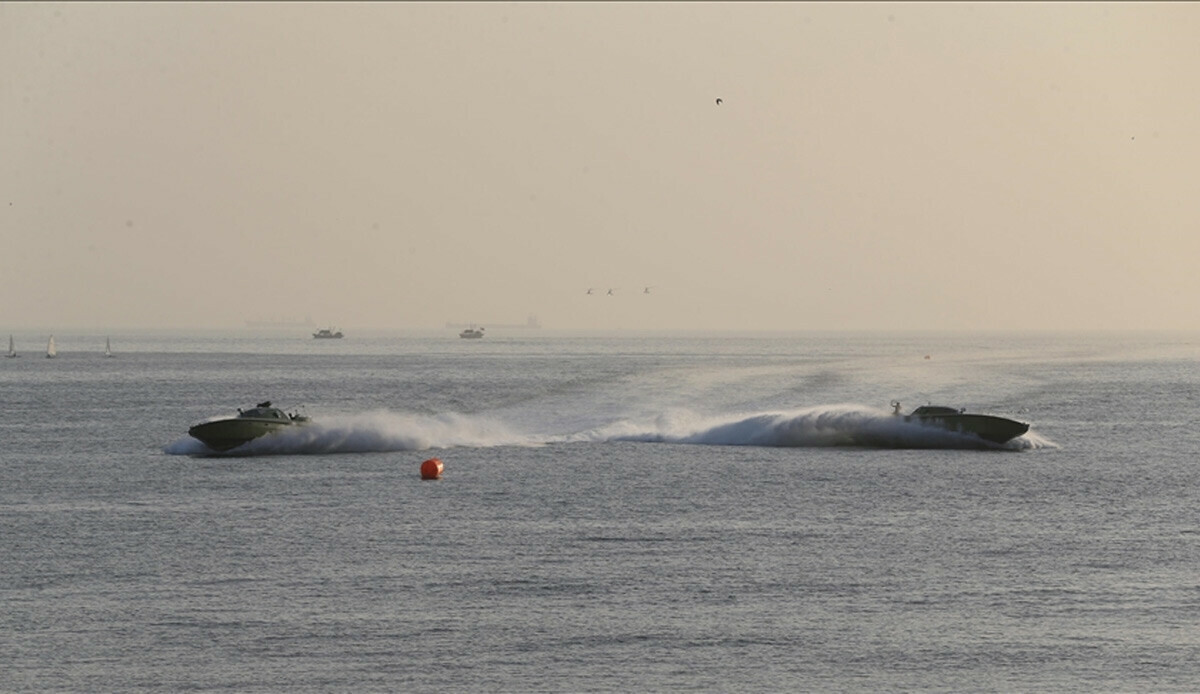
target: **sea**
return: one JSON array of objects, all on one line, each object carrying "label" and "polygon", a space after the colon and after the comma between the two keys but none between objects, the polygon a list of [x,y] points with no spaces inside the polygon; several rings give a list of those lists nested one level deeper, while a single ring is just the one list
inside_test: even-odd
[{"label": "sea", "polygon": [[[232,330],[57,334],[58,358],[45,359],[46,333],[15,332],[19,358],[0,360],[0,686],[5,692],[559,692],[1200,691],[1200,333],[617,333],[498,329],[480,340],[460,340],[454,330],[350,332],[341,340],[313,340],[306,331]],[[187,435],[190,425],[268,400],[313,422],[218,456]],[[893,400],[905,411],[930,402],[1029,422],[1030,433],[999,447],[892,416]],[[435,457],[444,462],[441,479],[422,480],[420,463]]]}]

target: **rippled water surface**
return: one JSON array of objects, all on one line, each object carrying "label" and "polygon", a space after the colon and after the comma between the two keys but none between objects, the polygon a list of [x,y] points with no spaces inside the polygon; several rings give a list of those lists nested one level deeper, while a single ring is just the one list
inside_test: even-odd
[{"label": "rippled water surface", "polygon": [[[889,690],[1194,691],[1200,681],[1200,436],[1197,432],[1200,335],[773,335],[613,336],[524,331],[467,342],[447,334],[377,334],[333,340],[248,332],[113,335],[114,359],[102,358],[104,336],[57,335],[59,358],[43,359],[44,337],[16,335],[22,358],[0,360],[0,519],[0,670],[10,691],[708,691]],[[189,425],[265,400],[307,413],[315,423],[217,457],[185,434]],[[1003,447],[980,446],[943,432],[907,428],[888,413],[890,400],[948,405],[1032,422],[1031,433]],[[421,481],[418,465],[433,455],[446,464],[442,480]]]}]

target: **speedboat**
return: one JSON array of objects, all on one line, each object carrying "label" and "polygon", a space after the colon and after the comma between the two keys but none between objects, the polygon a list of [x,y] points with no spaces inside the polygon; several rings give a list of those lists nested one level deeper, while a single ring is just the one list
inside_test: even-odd
[{"label": "speedboat", "polygon": [[343,333],[340,330],[336,331],[332,328],[325,329],[320,329],[312,335],[316,339],[339,339],[344,337]]},{"label": "speedboat", "polygon": [[459,333],[459,338],[470,339],[481,339],[484,335],[484,328],[481,327],[477,328],[472,324],[469,328],[465,329]]},{"label": "speedboat", "polygon": [[309,418],[298,414],[288,414],[283,410],[272,406],[271,401],[265,401],[252,408],[245,410],[239,409],[236,417],[212,419],[190,427],[189,434],[214,451],[223,452],[233,449],[254,439],[274,433],[284,429],[309,423]]},{"label": "speedboat", "polygon": [[894,415],[903,417],[905,421],[938,428],[953,432],[972,434],[992,443],[1002,444],[1014,438],[1024,435],[1030,428],[1029,424],[997,416],[978,414],[967,414],[965,410],[942,406],[927,405],[918,407],[908,415],[902,415],[900,411],[900,403],[893,401]]}]

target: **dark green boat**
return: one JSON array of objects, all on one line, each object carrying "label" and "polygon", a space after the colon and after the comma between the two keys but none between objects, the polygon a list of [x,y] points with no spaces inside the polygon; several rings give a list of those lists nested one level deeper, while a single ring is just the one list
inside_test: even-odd
[{"label": "dark green boat", "polygon": [[965,434],[972,434],[992,443],[1001,444],[1025,434],[1030,428],[1029,424],[993,415],[967,414],[965,410],[942,406],[927,405],[918,407],[909,415],[901,415],[899,402],[892,402],[895,415],[904,417],[905,421]]},{"label": "dark green boat", "polygon": [[238,409],[238,415],[234,417],[209,420],[193,426],[189,430],[189,434],[202,442],[211,449],[218,452],[228,451],[252,440],[290,427],[303,425],[309,422],[309,418],[298,414],[289,414],[278,408],[272,406],[271,401],[265,401],[252,408],[246,410]]}]

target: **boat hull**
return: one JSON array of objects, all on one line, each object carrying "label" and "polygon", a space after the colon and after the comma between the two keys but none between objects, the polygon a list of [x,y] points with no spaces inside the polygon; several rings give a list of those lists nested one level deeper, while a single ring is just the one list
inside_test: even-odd
[{"label": "boat hull", "polygon": [[916,414],[905,416],[905,420],[923,425],[965,434],[972,434],[992,443],[1002,444],[1025,434],[1030,429],[1029,424],[996,416],[988,415],[959,413],[955,414],[939,414],[920,415]]},{"label": "boat hull", "polygon": [[293,422],[274,420],[242,418],[230,418],[201,423],[189,428],[189,435],[199,440],[212,450],[219,452],[229,451],[250,441],[298,425]]}]

